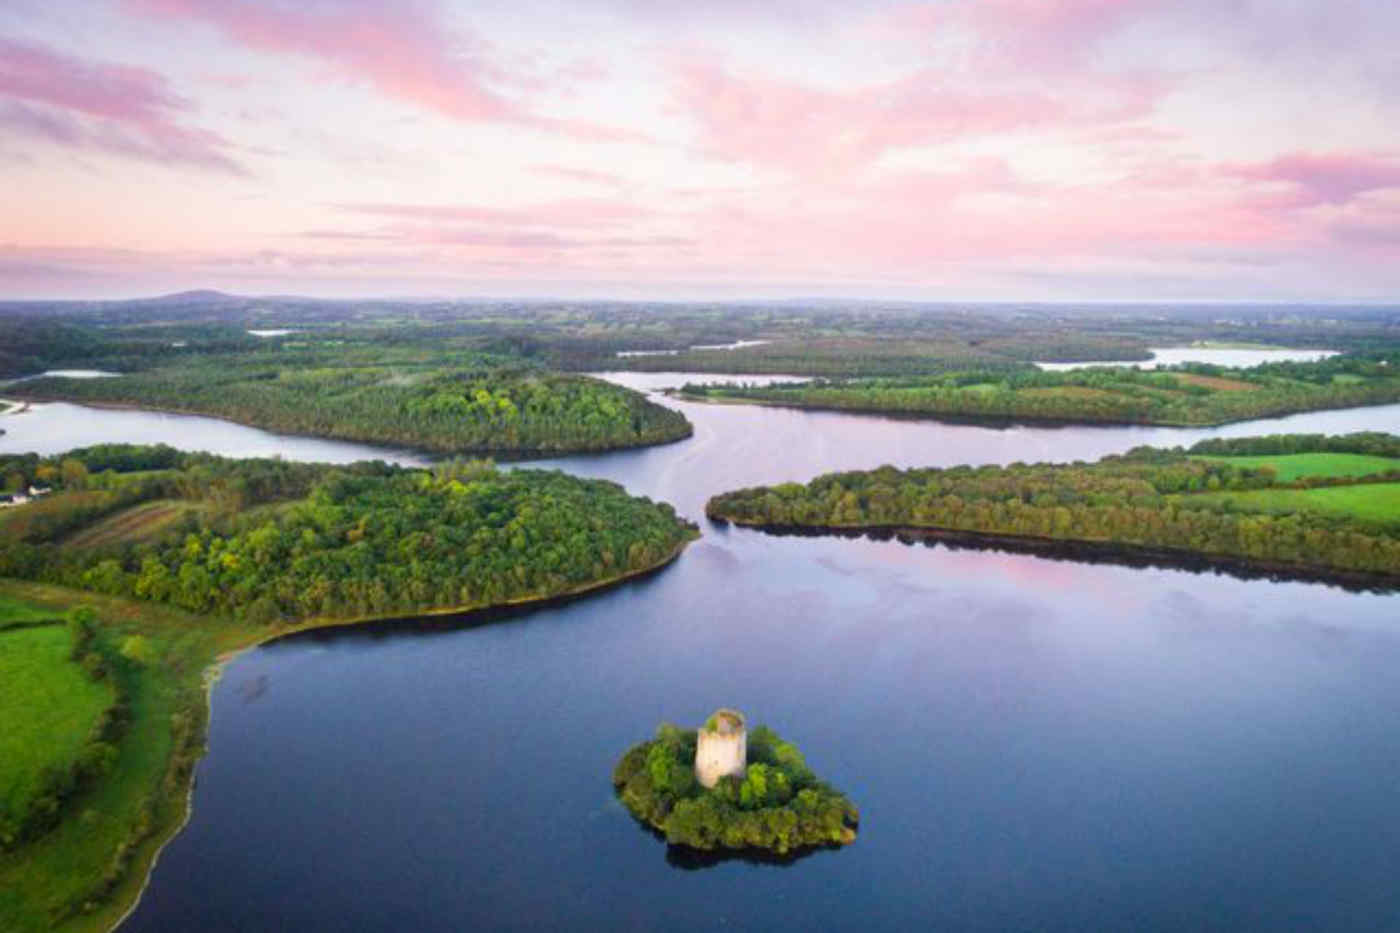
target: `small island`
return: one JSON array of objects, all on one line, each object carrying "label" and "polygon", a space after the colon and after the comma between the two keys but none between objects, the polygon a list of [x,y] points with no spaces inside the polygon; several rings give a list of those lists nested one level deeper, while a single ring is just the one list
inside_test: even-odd
[{"label": "small island", "polygon": [[815,848],[847,845],[855,840],[859,819],[858,809],[843,795],[815,777],[798,748],[764,725],[748,733],[743,715],[733,709],[719,709],[697,731],[663,723],[652,740],[636,744],[623,755],[613,771],[613,783],[622,802],[637,819],[663,834],[669,845],[701,850],[755,850],[780,856],[793,856]]}]

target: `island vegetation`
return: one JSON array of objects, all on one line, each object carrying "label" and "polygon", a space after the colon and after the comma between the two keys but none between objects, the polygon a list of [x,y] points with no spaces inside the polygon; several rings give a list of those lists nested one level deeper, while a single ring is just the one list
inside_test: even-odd
[{"label": "island vegetation", "polygon": [[1032,421],[1207,426],[1314,410],[1400,402],[1400,352],[1374,353],[1358,352],[1335,356],[1316,362],[1279,362],[1248,368],[1229,368],[1205,364],[1183,364],[1169,369],[1148,371],[1135,368],[1097,367],[1060,372],[1033,370],[1010,372],[982,369],[922,377],[833,380],[757,385],[686,384],[677,394],[691,400],[769,404],[805,408],[984,421]]},{"label": "island vegetation", "polygon": [[367,354],[377,365],[359,365],[355,356],[293,350],[269,351],[198,358],[107,379],[43,377],[16,384],[8,391],[28,399],[61,399],[96,404],[116,404],[211,415],[270,430],[451,453],[484,454],[505,457],[534,457],[665,443],[689,436],[693,428],[681,413],[647,400],[641,393],[588,377],[554,372],[516,360],[468,353],[436,358],[426,363],[408,353]]},{"label": "island vegetation", "polygon": [[764,725],[750,731],[747,738],[748,762],[744,777],[725,776],[710,790],[702,786],[695,775],[697,731],[663,723],[652,740],[633,745],[617,763],[612,781],[622,803],[637,819],[664,835],[668,844],[702,850],[756,850],[787,857],[816,847],[845,845],[855,841],[859,810],[844,796],[816,778],[798,749]]},{"label": "island vegetation", "polygon": [[139,889],[143,867],[184,816],[190,771],[204,744],[204,675],[219,656],[289,631],[377,618],[451,613],[572,596],[661,567],[698,534],[668,506],[629,495],[617,484],[537,470],[499,470],[486,461],[447,461],[428,471],[370,462],[341,467],[185,453],[163,446],[102,445],[45,458],[32,454],[0,457],[0,473],[9,485],[45,484],[52,492],[0,515],[0,659],[0,930],[107,929]]},{"label": "island vegetation", "polygon": [[1345,436],[1289,435],[1203,441],[1189,449],[1140,448],[1090,464],[1045,464],[900,470],[888,465],[872,471],[829,474],[810,481],[739,490],[711,498],[706,511],[712,519],[780,531],[904,530],[966,541],[1093,545],[1103,555],[1156,553],[1186,555],[1213,562],[1368,581],[1391,588],[1400,582],[1400,437],[1363,432]]}]

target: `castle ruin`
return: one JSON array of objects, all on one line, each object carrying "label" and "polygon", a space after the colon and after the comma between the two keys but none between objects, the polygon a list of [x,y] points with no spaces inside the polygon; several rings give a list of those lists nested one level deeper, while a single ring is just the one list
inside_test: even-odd
[{"label": "castle ruin", "polygon": [[697,778],[704,787],[712,789],[722,777],[733,775],[741,778],[745,775],[747,755],[745,720],[740,712],[725,707],[714,712],[698,730],[696,751],[695,770]]}]

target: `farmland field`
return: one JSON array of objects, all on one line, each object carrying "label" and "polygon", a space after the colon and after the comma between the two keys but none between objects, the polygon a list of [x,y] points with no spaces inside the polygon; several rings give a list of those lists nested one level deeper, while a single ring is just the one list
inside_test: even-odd
[{"label": "farmland field", "polygon": [[1332,477],[1357,477],[1384,473],[1400,469],[1400,459],[1351,453],[1318,452],[1301,454],[1219,457],[1206,457],[1200,458],[1252,469],[1270,465],[1276,470],[1278,482],[1291,482],[1305,476]]},{"label": "farmland field", "polygon": [[[114,692],[109,683],[92,681],[70,656],[70,637],[64,626],[56,624],[0,631],[0,816],[22,814],[38,788],[40,777],[48,767],[64,768],[77,756],[99,714],[113,702]],[[30,607],[33,615],[46,614],[37,607]]]}]

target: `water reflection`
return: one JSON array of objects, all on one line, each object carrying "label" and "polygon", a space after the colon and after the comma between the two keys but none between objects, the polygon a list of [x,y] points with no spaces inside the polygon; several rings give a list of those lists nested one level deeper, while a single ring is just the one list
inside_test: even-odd
[{"label": "water reflection", "polygon": [[[998,550],[909,547],[896,540],[781,537],[707,525],[704,539],[657,575],[584,599],[493,616],[365,626],[290,637],[237,657],[214,688],[209,753],[200,765],[192,821],[164,853],[127,931],[337,930],[838,928],[992,930],[1379,929],[1394,925],[1394,869],[1400,850],[1394,776],[1400,768],[1400,733],[1387,711],[1400,707],[1398,597],[1294,581],[1251,580],[1168,567],[1061,561]],[[664,447],[558,460],[546,465],[615,480],[697,517],[714,492],[841,469],[1085,459],[1147,443],[1186,444],[1213,434],[1400,429],[1400,406],[1317,413],[1211,430],[1147,428],[984,428],[834,414],[677,403],[697,426],[693,439]],[[718,705],[735,705],[800,744],[812,767],[862,807],[860,838],[850,847],[805,858],[783,871],[737,859],[693,871],[658,857],[657,843],[612,801],[611,769],[619,753],[664,720],[696,724]],[[53,405],[25,438],[0,437],[6,451],[127,440],[324,460],[387,456],[377,449],[271,435],[214,421]],[[276,684],[245,704],[240,684]]]}]

